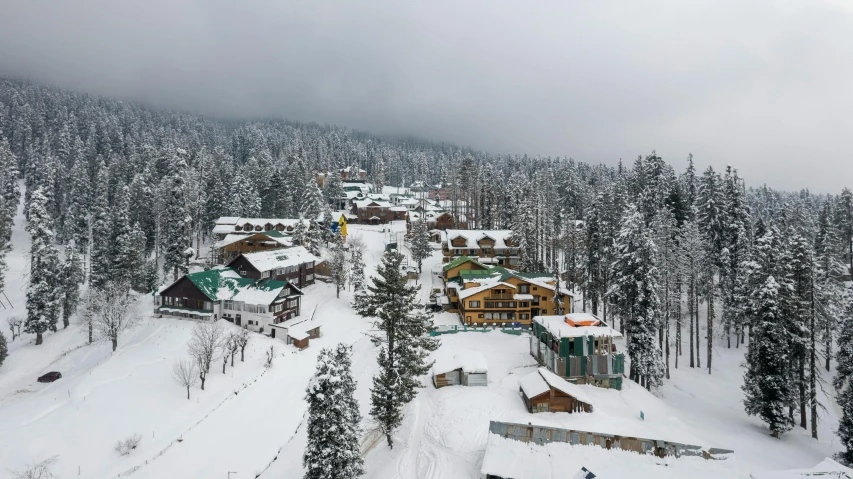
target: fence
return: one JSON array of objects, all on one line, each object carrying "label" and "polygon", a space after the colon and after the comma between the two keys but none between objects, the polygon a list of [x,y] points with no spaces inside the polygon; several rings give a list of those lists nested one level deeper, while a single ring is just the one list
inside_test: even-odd
[{"label": "fence", "polygon": [[611,434],[528,425],[490,421],[489,433],[524,442],[530,442],[540,445],[557,442],[578,445],[592,445],[608,449],[617,449],[636,452],[642,454],[652,453],[659,457],[672,456],[676,457],[687,456],[697,456],[706,459],[717,459],[716,455],[733,454],[732,450],[718,449],[706,449],[701,446],[684,444],[660,440],[633,437]]},{"label": "fence", "polygon": [[461,332],[479,332],[483,333],[498,330],[507,334],[517,335],[519,336],[527,332],[530,328],[516,327],[507,328],[495,326],[493,327],[471,327],[464,325],[460,326],[452,325],[440,325],[430,332],[430,336],[438,336],[444,334],[455,334]]}]

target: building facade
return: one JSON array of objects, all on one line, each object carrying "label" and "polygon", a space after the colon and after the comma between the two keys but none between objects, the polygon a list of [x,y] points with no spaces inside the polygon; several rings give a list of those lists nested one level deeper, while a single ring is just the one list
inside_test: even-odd
[{"label": "building facade", "polygon": [[234,269],[241,277],[255,279],[270,279],[290,282],[298,287],[304,287],[315,283],[315,268],[324,261],[320,258],[315,256],[302,246],[294,246],[294,247],[272,251],[257,252],[241,254],[228,263],[228,267]]},{"label": "building facade", "polygon": [[268,332],[270,325],[280,323],[301,315],[301,301],[302,291],[290,282],[265,279],[261,280],[242,277],[232,268],[223,268],[188,274],[155,294],[155,314],[160,317],[170,317],[187,319],[215,321],[222,318],[239,326],[261,332]]},{"label": "building facade", "polygon": [[481,263],[512,267],[519,263],[519,249],[517,243],[512,239],[512,230],[447,230],[446,239],[442,244],[443,263],[448,263],[459,257],[466,256],[478,259]]}]

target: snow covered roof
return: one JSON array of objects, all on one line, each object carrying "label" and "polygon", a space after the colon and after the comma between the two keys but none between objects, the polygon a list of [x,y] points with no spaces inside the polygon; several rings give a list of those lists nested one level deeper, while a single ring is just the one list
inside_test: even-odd
[{"label": "snow covered roof", "polygon": [[233,233],[229,233],[221,240],[215,243],[215,247],[221,248],[240,241],[245,241],[249,236],[265,234],[273,241],[283,246],[291,246],[292,242],[291,237],[282,235],[280,232],[273,230],[269,231],[263,231],[247,234]]},{"label": "snow covered roof", "polygon": [[383,208],[393,208],[390,202],[384,200],[366,199],[364,200],[353,200],[353,204],[359,209],[365,208],[369,206]]},{"label": "snow covered roof", "polygon": [[537,370],[523,377],[519,381],[519,386],[528,398],[532,398],[540,395],[549,392],[550,388]]},{"label": "snow covered roof", "polygon": [[305,248],[301,246],[296,246],[288,248],[270,251],[247,253],[241,255],[255,268],[261,272],[269,271],[274,269],[300,265],[305,263],[314,262],[315,265],[323,262],[323,260],[312,254]]},{"label": "snow covered roof", "polygon": [[619,338],[623,336],[618,331],[606,326],[585,326],[575,327],[565,323],[566,315],[560,315],[558,316],[537,316],[533,318],[533,321],[541,325],[553,335],[557,337],[579,337],[583,336],[604,337],[610,337]]},{"label": "snow covered roof", "polygon": [[540,367],[537,372],[548,385],[566,394],[571,396],[580,401],[590,405],[593,405],[592,401],[584,390],[584,386],[579,386],[571,383],[551,372],[545,368]]},{"label": "snow covered roof", "polygon": [[488,369],[487,361],[482,353],[478,351],[459,352],[452,356],[444,356],[437,358],[432,370],[437,374],[441,374],[458,369],[460,369],[464,372],[469,373],[487,373]]},{"label": "snow covered roof", "polygon": [[[262,230],[257,232],[263,232],[268,224],[274,228],[280,225],[286,230],[289,227],[295,228],[299,219],[276,218],[255,218],[233,217],[222,217],[217,220],[212,232],[215,234],[241,233],[252,233],[258,226]],[[248,224],[254,230],[252,231],[246,231],[242,228]],[[308,226],[310,221],[303,218],[303,222]],[[240,229],[236,230],[239,225]]]},{"label": "snow covered roof", "polygon": [[287,335],[296,340],[302,340],[308,338],[310,335],[309,331],[321,327],[321,322],[315,319],[295,318],[284,322],[270,325],[270,326],[278,328],[285,329]]},{"label": "snow covered roof", "polygon": [[285,281],[272,280],[270,281],[263,281],[246,286],[240,289],[235,295],[231,297],[231,300],[244,302],[248,304],[260,304],[269,305],[276,299],[288,283]]},{"label": "snow covered roof", "polygon": [[812,468],[765,472],[761,473],[753,473],[749,476],[753,479],[802,479],[818,477],[822,479],[853,479],[853,469],[848,468],[837,462],[829,458],[825,458],[824,460]]},{"label": "snow covered roof", "polygon": [[634,452],[615,449],[608,449],[593,445],[573,445],[569,443],[557,442],[542,444],[524,442],[489,433],[481,470],[481,474],[518,479],[561,479],[572,477],[584,467],[598,478],[667,479],[734,479],[738,476],[734,457],[723,457],[708,460],[695,456],[668,457],[660,458],[650,454],[642,455]]},{"label": "snow covered roof", "polygon": [[497,286],[501,286],[508,287],[514,289],[518,289],[513,285],[507,283],[499,281],[494,281],[493,279],[489,279],[489,282],[485,283],[480,286],[466,289],[459,291],[459,298],[464,299],[473,295],[492,288]]},{"label": "snow covered roof", "polygon": [[[283,289],[288,287],[288,281],[266,280],[258,280],[242,277],[233,268],[221,268],[188,274],[184,277],[190,281],[206,296],[212,301],[229,300],[240,301],[250,304],[269,305],[276,299]],[[160,290],[158,295],[171,287],[171,285]]]},{"label": "snow covered roof", "polygon": [[446,271],[467,262],[470,262],[478,266],[484,270],[489,268],[481,263],[476,259],[468,257],[463,255],[449,262],[443,266],[443,271]]},{"label": "snow covered roof", "polygon": [[[506,241],[512,237],[512,230],[447,230],[447,240],[449,248],[479,248],[479,241],[488,238],[494,240],[494,249],[506,249],[511,247],[506,245]],[[465,244],[461,246],[455,246],[451,243],[458,238],[462,238],[466,240]]]}]

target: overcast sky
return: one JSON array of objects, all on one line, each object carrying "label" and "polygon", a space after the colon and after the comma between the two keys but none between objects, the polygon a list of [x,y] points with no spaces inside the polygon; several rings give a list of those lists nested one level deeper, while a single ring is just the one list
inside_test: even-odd
[{"label": "overcast sky", "polygon": [[845,0],[564,0],[556,1],[244,0],[101,0],[0,0],[0,72],[94,93],[223,116],[276,116],[348,126],[381,134],[407,134],[499,152],[570,156],[583,161],[615,164],[620,157],[628,161],[653,149],[680,170],[689,151],[700,166],[733,164],[751,185],[766,183],[779,188],[834,192],[853,184],[853,10]]}]

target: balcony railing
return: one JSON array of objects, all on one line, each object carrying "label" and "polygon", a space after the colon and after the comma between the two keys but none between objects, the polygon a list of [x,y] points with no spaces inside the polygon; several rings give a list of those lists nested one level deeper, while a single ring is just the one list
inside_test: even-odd
[{"label": "balcony railing", "polygon": [[485,300],[513,300],[513,294],[492,294]]}]

